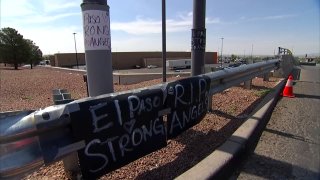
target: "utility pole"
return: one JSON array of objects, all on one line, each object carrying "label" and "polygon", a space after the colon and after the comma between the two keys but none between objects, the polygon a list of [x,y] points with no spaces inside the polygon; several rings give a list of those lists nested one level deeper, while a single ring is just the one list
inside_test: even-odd
[{"label": "utility pole", "polygon": [[166,0],[162,0],[162,58],[163,62],[162,60],[163,68],[163,82],[166,82]]},{"label": "utility pole", "polygon": [[96,96],[113,92],[113,75],[111,49],[110,23],[109,8],[107,4],[107,0],[83,0],[81,6],[83,18],[83,30],[84,34],[85,54],[87,74],[88,86],[89,92],[89,96]]},{"label": "utility pole", "polygon": [[253,45],[252,43],[251,56],[251,63],[253,63]]},{"label": "utility pole", "polygon": [[192,34],[191,47],[192,53],[191,51],[192,61],[192,74],[190,75],[194,76],[199,75],[204,73],[204,59],[205,55],[206,37],[205,20],[206,0],[193,0],[193,25]]},{"label": "utility pole", "polygon": [[222,40],[221,51],[221,56],[220,54],[221,58],[221,67],[222,69],[223,60],[222,56],[223,50],[223,39],[225,38],[221,37],[223,38],[219,38]]},{"label": "utility pole", "polygon": [[78,61],[77,52],[76,40],[75,35],[76,33],[75,32],[73,33],[74,37],[75,51],[76,59],[77,69],[79,69],[79,65]]}]

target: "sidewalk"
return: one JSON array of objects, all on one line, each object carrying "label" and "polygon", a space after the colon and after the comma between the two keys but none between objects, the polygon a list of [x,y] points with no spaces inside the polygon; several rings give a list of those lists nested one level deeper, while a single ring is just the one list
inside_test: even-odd
[{"label": "sidewalk", "polygon": [[275,108],[268,124],[262,134],[256,148],[253,153],[243,165],[243,168],[230,179],[320,179],[320,118],[319,114],[320,110],[320,70],[319,66],[315,67],[311,67],[301,66],[300,80],[296,80],[293,87],[296,98],[281,98]]}]

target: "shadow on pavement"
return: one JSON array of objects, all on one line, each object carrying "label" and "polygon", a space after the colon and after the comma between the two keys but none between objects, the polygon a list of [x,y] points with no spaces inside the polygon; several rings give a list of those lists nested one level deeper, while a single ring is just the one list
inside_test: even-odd
[{"label": "shadow on pavement", "polygon": [[301,136],[296,135],[282,132],[276,130],[270,129],[265,129],[264,131],[275,134],[289,138],[290,138],[301,141],[317,145],[320,145],[320,144],[317,143],[312,141],[312,140],[305,138]]},{"label": "shadow on pavement", "polygon": [[301,98],[305,98],[316,99],[320,99],[320,96],[313,95],[301,94],[295,94],[297,93],[293,94],[296,96],[294,97]]},{"label": "shadow on pavement", "polygon": [[[256,154],[252,154],[251,158],[250,156],[250,161],[247,162],[245,166],[242,170],[242,173],[250,174],[255,176],[255,178],[259,178],[257,177],[268,179],[319,179],[319,174],[313,171],[294,165],[268,157],[261,155]],[[243,180],[243,177],[239,178]]]}]

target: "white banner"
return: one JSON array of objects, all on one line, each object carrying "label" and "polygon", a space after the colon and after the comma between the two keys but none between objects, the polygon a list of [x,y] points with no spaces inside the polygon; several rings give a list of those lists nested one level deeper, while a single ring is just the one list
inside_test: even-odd
[{"label": "white banner", "polygon": [[110,14],[105,11],[99,10],[85,10],[87,11],[83,11],[83,24],[84,40],[85,50],[111,50],[111,46],[110,27],[110,19],[109,15]]}]

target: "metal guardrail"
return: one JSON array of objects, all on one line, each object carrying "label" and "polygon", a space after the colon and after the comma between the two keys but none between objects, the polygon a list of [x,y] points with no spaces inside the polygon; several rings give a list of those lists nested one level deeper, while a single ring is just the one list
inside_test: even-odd
[{"label": "metal guardrail", "polygon": [[[126,94],[130,94],[146,90],[161,90],[163,93],[163,100],[170,92],[165,90],[169,83],[163,83],[155,86],[129,91],[104,95],[95,97],[91,97],[78,100],[65,104],[52,106],[36,111],[26,111],[15,113],[0,113],[0,178],[13,177],[18,175],[35,169],[44,164],[46,165],[62,159],[69,154],[84,148],[86,144],[84,140],[74,138],[74,130],[71,121],[72,121],[71,114],[81,111],[80,105],[87,102],[104,102],[105,99],[116,97],[120,97]],[[280,59],[275,59],[238,67],[230,69],[226,69],[198,76],[202,78],[210,79],[210,85],[208,93],[209,97],[228,88],[239,84],[244,81],[249,80],[259,75],[269,73],[270,71],[279,67]],[[159,117],[168,114],[173,108],[170,104],[162,110],[157,112]],[[192,77],[184,79],[186,82],[193,81]],[[211,98],[208,98],[208,107],[211,107]],[[179,84],[179,81],[173,83]],[[200,86],[199,93],[202,90]],[[201,86],[200,80],[198,85]]]},{"label": "metal guardrail", "polygon": [[278,55],[292,55],[292,52],[288,49],[280,47],[278,47]]}]

